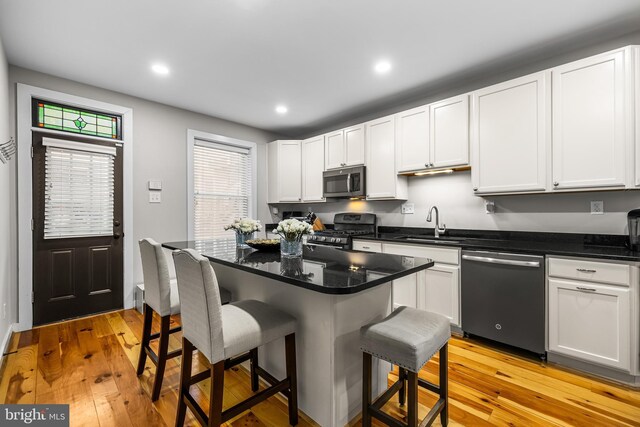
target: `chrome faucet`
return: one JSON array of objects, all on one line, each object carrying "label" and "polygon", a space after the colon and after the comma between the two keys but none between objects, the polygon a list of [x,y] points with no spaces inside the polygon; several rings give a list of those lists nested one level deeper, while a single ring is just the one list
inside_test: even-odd
[{"label": "chrome faucet", "polygon": [[439,238],[441,233],[444,234],[446,231],[446,225],[442,223],[442,227],[440,226],[439,215],[439,211],[437,207],[438,206],[432,206],[429,211],[426,221],[431,223],[432,219],[432,213],[435,209],[435,214],[436,216],[435,221],[434,234],[436,238]]}]

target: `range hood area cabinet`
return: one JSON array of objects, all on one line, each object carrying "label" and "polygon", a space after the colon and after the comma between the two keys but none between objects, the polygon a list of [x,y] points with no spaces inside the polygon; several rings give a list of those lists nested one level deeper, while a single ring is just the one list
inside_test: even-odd
[{"label": "range hood area cabinet", "polygon": [[268,203],[323,202],[322,174],[324,165],[324,135],[306,140],[278,140],[267,144]]},{"label": "range hood area cabinet", "polygon": [[354,166],[365,165],[365,135],[364,124],[357,125],[325,134],[325,146],[324,169],[328,170]]},{"label": "range hood area cabinet", "polygon": [[469,165],[469,93],[458,96],[396,114],[396,136],[398,172],[401,173],[450,167],[461,167]]},{"label": "range hood area cabinet", "polygon": [[366,152],[366,180],[365,184],[367,200],[406,200],[408,196],[408,188],[407,177],[397,175],[396,160],[396,115],[391,115],[365,123]]},{"label": "range hood area cabinet", "polygon": [[[639,82],[640,65],[637,58],[640,51],[639,47],[625,47],[472,92],[471,121],[472,181],[474,194],[532,193],[637,188],[640,184],[640,129],[638,83],[633,91],[633,81]],[[636,107],[635,127],[636,131],[634,136],[634,95]]]}]

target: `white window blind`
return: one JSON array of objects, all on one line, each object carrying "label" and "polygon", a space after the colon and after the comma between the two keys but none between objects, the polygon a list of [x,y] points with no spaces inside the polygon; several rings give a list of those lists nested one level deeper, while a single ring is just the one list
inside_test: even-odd
[{"label": "white window blind", "polygon": [[45,157],[45,196],[44,219],[44,239],[50,239],[113,235],[114,199],[114,159],[113,155],[100,152],[82,151],[47,145]]},{"label": "white window blind", "polygon": [[250,150],[233,146],[200,141],[196,140],[193,156],[194,206],[194,216],[193,221],[194,239],[198,240],[211,239],[230,239],[234,237],[234,231],[224,231],[224,226],[231,223],[234,219],[249,216],[250,202],[252,187],[252,166]]}]

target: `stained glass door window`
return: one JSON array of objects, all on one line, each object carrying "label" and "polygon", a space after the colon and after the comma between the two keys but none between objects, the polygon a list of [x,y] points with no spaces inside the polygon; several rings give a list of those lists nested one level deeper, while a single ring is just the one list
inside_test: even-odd
[{"label": "stained glass door window", "polygon": [[121,140],[121,117],[116,115],[112,115],[94,111],[81,109],[74,107],[33,99],[33,126],[43,128],[113,139]]}]

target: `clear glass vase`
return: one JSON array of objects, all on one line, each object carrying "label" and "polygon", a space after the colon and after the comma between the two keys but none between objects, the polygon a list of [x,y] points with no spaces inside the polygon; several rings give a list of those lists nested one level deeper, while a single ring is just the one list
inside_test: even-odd
[{"label": "clear glass vase", "polygon": [[251,240],[253,237],[254,232],[248,233],[246,233],[236,232],[236,247],[240,249],[245,249],[250,247],[246,244],[246,240]]},{"label": "clear glass vase", "polygon": [[281,256],[290,258],[295,257],[301,257],[303,250],[303,245],[302,240],[288,240],[282,239],[280,245],[281,252]]}]

